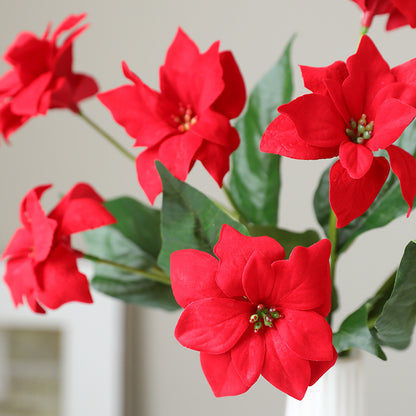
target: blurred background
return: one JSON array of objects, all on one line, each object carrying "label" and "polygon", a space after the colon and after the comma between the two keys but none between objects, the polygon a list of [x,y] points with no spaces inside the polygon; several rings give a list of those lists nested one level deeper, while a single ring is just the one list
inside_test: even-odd
[{"label": "blurred background", "polygon": [[[95,305],[70,304],[45,316],[35,316],[25,307],[14,310],[4,283],[0,288],[0,416],[83,416],[89,415],[112,416],[219,415],[264,413],[283,416],[285,396],[262,379],[244,396],[215,399],[200,369],[198,353],[185,349],[174,339],[173,332],[179,313],[170,313],[130,306],[94,293]],[[221,50],[231,49],[239,64],[249,91],[280,55],[291,36],[296,33],[292,56],[295,78],[295,97],[305,92],[297,65],[325,66],[337,60],[344,60],[355,51],[359,39],[361,12],[351,0],[262,0],[258,2],[246,0],[152,0],[119,0],[115,3],[96,0],[1,0],[0,5],[0,50],[2,54],[20,31],[29,30],[41,36],[50,21],[56,27],[68,14],[87,12],[90,28],[74,42],[74,70],[95,76],[102,92],[126,83],[121,70],[122,59],[151,87],[158,89],[158,70],[178,27],[182,27],[204,52],[215,40],[221,40]],[[53,110],[45,117],[34,118],[10,137],[10,145],[0,144],[0,248],[2,252],[18,225],[19,202],[28,190],[40,184],[53,183],[54,187],[45,194],[43,202],[46,212],[78,181],[90,182],[105,199],[127,195],[146,200],[137,183],[134,165],[115,150],[78,117],[67,111]],[[342,307],[335,317],[337,323],[374,293],[379,284],[396,268],[408,241],[416,238],[415,213],[408,219],[399,219],[383,229],[371,231],[361,236],[339,262],[337,275]],[[364,352],[365,385],[368,415],[408,414],[414,399],[414,371],[416,367],[416,351],[414,345],[402,353],[386,349],[387,363]],[[281,227],[302,231],[307,228],[319,228],[313,214],[312,197],[320,176],[328,161],[305,162],[285,159],[282,163],[283,185],[279,221]],[[388,33],[384,31],[385,17],[378,17],[369,33],[386,60],[393,66],[416,57],[416,31],[407,27]],[[94,98],[80,105],[83,111],[128,148],[134,142],[112,119],[109,112]],[[187,181],[216,199],[224,200],[222,192],[208,175],[197,165]],[[0,63],[1,74],[7,70],[7,64]]]}]

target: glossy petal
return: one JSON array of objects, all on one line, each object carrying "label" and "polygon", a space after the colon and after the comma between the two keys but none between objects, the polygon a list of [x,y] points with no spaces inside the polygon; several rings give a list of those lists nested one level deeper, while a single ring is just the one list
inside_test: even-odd
[{"label": "glossy petal", "polygon": [[175,336],[182,345],[195,350],[212,354],[221,354],[230,350],[239,340],[249,326],[249,318],[252,312],[253,308],[251,304],[247,302],[224,298],[208,298],[190,303],[185,309],[181,315],[175,329]]},{"label": "glossy petal", "polygon": [[[275,260],[284,258],[284,250],[280,244],[270,237],[249,237],[240,233],[230,226],[225,224],[221,230],[218,242],[214,248],[214,254],[219,258],[220,264],[217,275],[217,284],[225,294],[231,297],[237,297],[246,295],[242,283],[242,278],[245,267],[252,253],[256,250],[268,258],[270,262]],[[230,280],[229,276],[236,276]],[[228,254],[232,252],[232,257]]]},{"label": "glossy petal", "polygon": [[238,373],[232,360],[230,351],[225,353],[213,355],[214,354],[200,353],[200,361],[204,374],[208,381],[213,392],[216,397],[231,396],[242,394],[248,390],[251,386],[243,381]]},{"label": "glossy petal", "polygon": [[[219,261],[209,254],[198,250],[189,249],[187,250],[180,250],[172,253],[170,259],[171,274],[170,274],[172,290],[178,304],[184,308],[192,302],[206,298],[211,298],[224,297],[224,295],[217,285],[215,279]],[[194,276],[198,276],[196,279]]]},{"label": "glossy petal", "polygon": [[389,171],[389,165],[386,159],[382,157],[375,157],[369,170],[361,179],[353,179],[343,167],[339,161],[332,166],[330,173],[330,188],[329,195],[331,206],[337,217],[337,227],[341,228],[346,226],[354,219],[363,214],[373,202],[387,178]]},{"label": "glossy petal", "polygon": [[283,308],[282,311],[284,318],[278,320],[275,324],[280,338],[288,347],[300,357],[307,360],[316,361],[330,361],[333,357],[332,334],[331,328],[323,316],[313,311],[303,311]]},{"label": "glossy petal", "polygon": [[392,170],[397,176],[399,178],[402,194],[409,207],[407,215],[409,216],[412,209],[416,193],[416,161],[413,156],[404,150],[397,146],[390,146],[386,148],[390,158],[390,163]]},{"label": "glossy petal", "polygon": [[278,389],[299,400],[304,396],[310,381],[311,373],[309,361],[302,359],[284,344],[280,342],[280,338],[277,330],[272,329],[267,332],[265,337],[266,347],[266,352],[262,375],[272,384]]},{"label": "glossy petal", "polygon": [[304,311],[311,310],[325,317],[329,313],[331,305],[331,282],[329,264],[329,259],[331,248],[330,240],[322,240],[309,247],[295,247],[292,252],[288,260],[275,261],[272,266],[274,274],[278,283],[275,287],[274,291],[270,293],[267,302],[270,305],[280,306],[288,309]]},{"label": "glossy petal", "polygon": [[297,159],[311,160],[334,157],[338,155],[338,146],[330,147],[318,147],[309,144],[300,138],[297,132],[296,127],[292,120],[284,114],[281,114],[267,127],[262,137],[260,145],[260,150],[266,152]]}]

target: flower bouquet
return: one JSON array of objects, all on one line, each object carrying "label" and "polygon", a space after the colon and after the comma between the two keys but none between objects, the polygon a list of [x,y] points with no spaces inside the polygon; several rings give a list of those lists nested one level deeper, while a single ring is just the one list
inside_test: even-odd
[{"label": "flower bouquet", "polygon": [[[383,227],[400,216],[411,214],[416,193],[416,131],[413,122],[416,116],[416,59],[390,67],[367,32],[375,15],[388,14],[387,30],[405,25],[416,26],[416,8],[408,1],[355,1],[363,13],[361,37],[355,53],[324,67],[300,66],[307,93],[294,98],[290,55],[295,39],[290,39],[278,60],[248,94],[235,56],[215,41],[204,53],[184,30],[179,27],[159,71],[159,90],[151,89],[127,62],[122,62],[124,84],[100,93],[94,77],[73,71],[73,47],[86,27],[85,14],[69,16],[54,29],[49,25],[41,36],[22,31],[3,55],[10,68],[0,79],[0,129],[6,142],[12,144],[14,133],[38,115],[46,115],[51,109],[66,109],[77,115],[125,156],[146,196],[146,203],[127,196],[106,200],[88,183],[76,183],[50,211],[42,208],[42,198],[52,185],[43,183],[28,191],[22,200],[19,215],[21,223],[1,256],[7,262],[4,277],[15,306],[26,303],[37,314],[73,301],[92,303],[90,288],[127,302],[170,311],[183,308],[174,335],[183,346],[200,352],[201,367],[215,396],[231,396],[245,393],[261,376],[278,389],[298,400],[340,359],[358,348],[385,360],[384,346],[403,349],[410,345],[416,314],[416,242],[403,242],[403,255],[394,272],[380,277],[379,287],[336,325],[333,318],[341,300],[336,273],[339,257],[366,231]],[[277,224],[281,183],[280,163],[285,157],[304,160],[328,159],[328,166],[317,185],[313,206],[320,230],[291,231]],[[81,110],[81,102],[95,96],[133,141],[137,155],[103,129]],[[187,176],[198,161],[227,196],[227,204],[220,203],[187,182]],[[95,263],[94,275],[90,282],[78,267],[76,260],[83,257]],[[82,233],[86,240],[84,247],[75,246],[71,235]]]}]

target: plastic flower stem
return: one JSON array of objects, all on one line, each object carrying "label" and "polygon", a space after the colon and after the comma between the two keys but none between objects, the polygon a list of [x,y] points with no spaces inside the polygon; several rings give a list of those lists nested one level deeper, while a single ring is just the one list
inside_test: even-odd
[{"label": "plastic flower stem", "polygon": [[93,255],[83,253],[83,258],[99,263],[109,265],[128,272],[139,275],[166,285],[171,285],[169,276],[165,274],[162,270],[156,267],[152,267],[147,270],[138,269],[105,259],[100,258]]},{"label": "plastic flower stem", "polygon": [[80,110],[77,114],[101,135],[121,152],[131,160],[135,162],[136,159],[135,156],[128,151],[124,148],[112,137],[100,127],[92,120],[81,111]]},{"label": "plastic flower stem", "polygon": [[362,26],[360,32],[360,39],[363,35],[367,34],[369,28],[364,26]]},{"label": "plastic flower stem", "polygon": [[327,318],[330,323],[332,314],[338,307],[338,297],[335,285],[335,271],[337,259],[337,245],[338,231],[336,225],[337,218],[335,214],[331,208],[329,222],[329,226],[328,237],[331,243],[330,269],[331,275],[331,282],[332,286],[331,297],[331,311]]}]

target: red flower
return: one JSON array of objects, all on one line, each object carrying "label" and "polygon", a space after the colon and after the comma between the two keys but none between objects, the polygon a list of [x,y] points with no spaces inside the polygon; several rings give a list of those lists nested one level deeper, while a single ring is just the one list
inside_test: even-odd
[{"label": "red flower", "polygon": [[409,206],[409,215],[416,193],[416,162],[413,156],[393,144],[416,115],[416,59],[391,69],[381,56],[369,37],[364,36],[361,41],[357,53],[349,58],[346,63],[338,61],[328,67],[320,68],[302,67],[302,73],[306,87],[313,92],[277,108],[281,114],[267,128],[262,139],[260,147],[262,151],[274,153],[298,159],[312,159],[329,158],[339,155],[339,160],[332,166],[330,174],[330,203],[337,217],[337,227],[343,227],[365,212],[377,196],[389,173],[389,163],[383,156],[374,156],[374,152],[383,149],[387,150],[392,171],[398,176],[403,196]]},{"label": "red flower", "polygon": [[299,400],[303,397],[308,386],[313,384],[335,363],[336,353],[332,345],[332,331],[324,317],[330,312],[331,285],[329,267],[330,242],[325,239],[308,248],[296,247],[288,260],[284,260],[284,249],[270,237],[248,237],[241,234],[228,225],[224,225],[214,251],[219,260],[207,253],[191,249],[174,252],[171,256],[171,275],[173,292],[178,303],[185,308],[177,324],[175,335],[182,345],[201,352],[201,365],[215,396],[237,395],[245,392],[253,385],[261,374],[277,388]]},{"label": "red flower", "polygon": [[78,102],[96,93],[98,89],[97,85],[93,78],[72,72],[72,41],[87,28],[86,24],[74,30],[58,47],[57,42],[59,37],[63,32],[71,29],[84,18],[85,14],[68,16],[51,35],[48,40],[50,29],[49,26],[41,39],[29,32],[21,32],[2,58],[14,67],[0,78],[0,129],[5,139],[29,119],[40,114],[45,115],[50,108],[68,108],[75,112],[79,112]]},{"label": "red flower", "polygon": [[219,42],[214,43],[205,53],[200,53],[197,46],[180,28],[173,42],[168,50],[164,64],[160,69],[160,93],[149,88],[123,62],[123,70],[126,77],[133,82],[133,85],[125,85],[98,95],[99,99],[111,112],[116,122],[122,125],[130,136],[136,139],[134,146],[148,147],[137,157],[137,166],[138,180],[152,204],[163,188],[154,162],[159,159],[174,176],[184,181],[196,160],[200,160],[220,187],[224,176],[229,169],[229,156],[238,147],[239,139],[237,131],[230,125],[229,120],[238,116],[244,106],[246,97],[244,83],[238,67],[231,52],[219,52]]},{"label": "red flower", "polygon": [[20,206],[20,219],[23,226],[16,231],[2,255],[2,259],[8,259],[4,279],[10,290],[15,306],[23,303],[23,297],[26,297],[28,304],[34,312],[45,313],[44,307],[55,309],[67,302],[76,301],[92,303],[87,277],[78,271],[76,261],[82,254],[71,248],[70,234],[107,225],[115,222],[114,218],[102,205],[103,199],[87,184],[79,183],[68,192],[47,217],[44,212],[39,200],[42,195],[51,185],[40,186],[28,192]]},{"label": "red flower", "polygon": [[416,5],[414,0],[352,0],[362,9],[363,15],[361,23],[363,27],[369,28],[375,15],[387,14],[389,15],[385,30],[391,30],[405,25],[409,25],[414,29],[416,26]]}]

